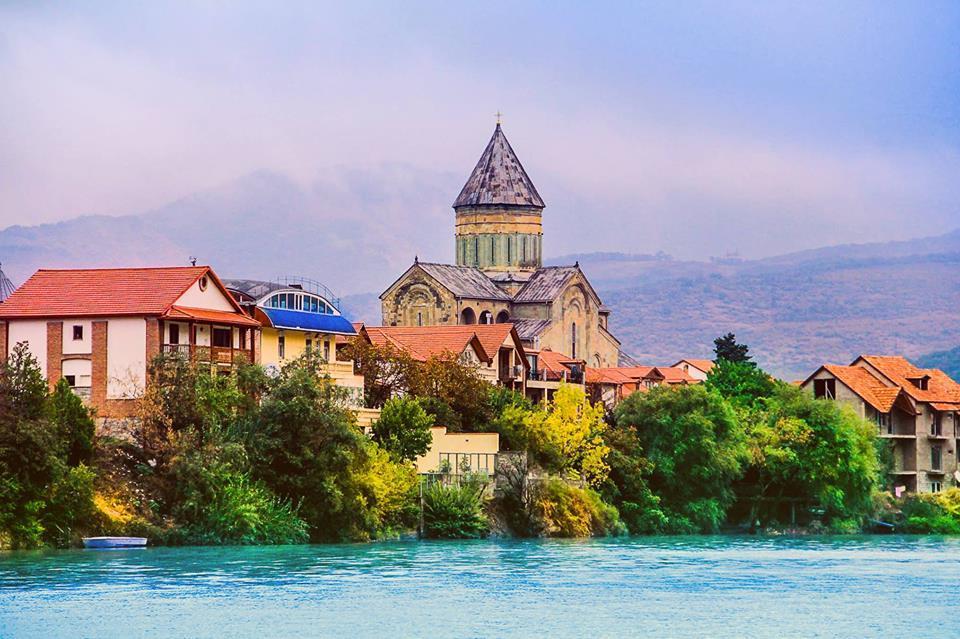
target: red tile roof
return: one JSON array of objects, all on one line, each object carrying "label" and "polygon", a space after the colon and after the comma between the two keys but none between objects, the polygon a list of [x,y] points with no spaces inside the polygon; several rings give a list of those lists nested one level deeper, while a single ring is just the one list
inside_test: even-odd
[{"label": "red tile roof", "polygon": [[[916,401],[929,402],[960,403],[960,385],[939,369],[921,369],[915,366],[904,357],[896,356],[861,356],[854,364],[861,360],[867,362],[893,383],[901,387],[903,391]],[[921,390],[910,380],[929,377],[927,390]]]},{"label": "red tile roof", "polygon": [[376,327],[366,326],[363,330],[371,342],[378,346],[389,345],[409,353],[415,360],[425,361],[431,357],[448,353],[460,355],[472,344],[480,359],[488,363],[492,361],[492,356],[488,354],[475,331],[476,325],[459,326],[392,327]]},{"label": "red tile roof", "polygon": [[895,386],[889,386],[885,384],[866,369],[859,366],[840,366],[827,364],[823,368],[875,409],[883,413],[889,413],[900,393],[900,388]]},{"label": "red tile roof", "polygon": [[256,327],[261,326],[260,322],[243,314],[226,311],[184,307],[174,305],[163,317],[175,320],[193,320],[245,326]]},{"label": "red tile roof", "polygon": [[[94,316],[141,315],[163,315],[190,286],[205,274],[209,274],[217,286],[224,290],[218,278],[208,266],[191,266],[187,267],[85,269],[40,269],[0,306],[0,319]],[[228,299],[233,301],[232,297],[225,292]]]},{"label": "red tile roof", "polygon": [[571,366],[585,366],[585,362],[567,356],[559,352],[555,352],[548,348],[545,348],[538,352],[530,351],[537,354],[538,371],[544,371],[548,379],[562,379],[564,375],[572,372]]},{"label": "red tile roof", "polygon": [[694,378],[681,368],[677,367],[657,367],[657,369],[664,377],[664,382],[668,384],[695,384],[701,381]]}]

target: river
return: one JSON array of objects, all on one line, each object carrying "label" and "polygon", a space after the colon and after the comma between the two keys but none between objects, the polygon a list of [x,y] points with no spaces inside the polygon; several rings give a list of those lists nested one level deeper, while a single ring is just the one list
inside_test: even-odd
[{"label": "river", "polygon": [[839,537],[813,538],[665,537],[576,541],[391,542],[369,544],[272,547],[160,548],[142,550],[21,552],[0,553],[0,638],[226,637],[636,637],[960,637],[960,540],[929,537]]}]

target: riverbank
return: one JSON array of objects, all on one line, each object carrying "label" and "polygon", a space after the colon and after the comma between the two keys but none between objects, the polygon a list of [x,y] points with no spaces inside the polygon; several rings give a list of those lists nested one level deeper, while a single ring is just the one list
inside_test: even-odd
[{"label": "riverbank", "polygon": [[198,637],[270,637],[340,636],[347,627],[352,637],[407,636],[584,637],[656,635],[673,637],[946,636],[956,635],[958,604],[950,597],[922,597],[920,592],[952,593],[960,570],[960,540],[931,537],[833,537],[777,538],[692,536],[593,540],[380,542],[371,544],[212,548],[163,548],[121,552],[63,551],[0,552],[0,636],[12,639],[138,636]]}]

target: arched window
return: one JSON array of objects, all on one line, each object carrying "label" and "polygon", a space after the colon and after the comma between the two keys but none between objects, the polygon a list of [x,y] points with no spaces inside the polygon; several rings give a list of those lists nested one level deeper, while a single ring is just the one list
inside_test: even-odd
[{"label": "arched window", "polygon": [[476,324],[476,316],[475,312],[472,308],[468,307],[461,310],[460,323],[461,324],[467,325],[472,324]]},{"label": "arched window", "polygon": [[508,323],[510,318],[508,310],[501,310],[497,315],[496,319],[496,323],[500,324],[501,323]]},{"label": "arched window", "polygon": [[512,238],[508,235],[506,239],[507,262],[509,265],[512,261]]},{"label": "arched window", "polygon": [[493,324],[493,318],[492,314],[489,310],[485,310],[480,314],[479,321],[480,324]]},{"label": "arched window", "polygon": [[422,312],[418,312],[417,315],[417,326],[423,326],[423,316]]},{"label": "arched window", "polygon": [[577,356],[577,326],[574,321],[571,328],[571,357],[575,359]]},{"label": "arched window", "polygon": [[491,235],[490,242],[490,263],[492,264],[496,262],[495,253],[495,243],[496,237]]},{"label": "arched window", "polygon": [[475,266],[479,266],[479,238],[474,236],[474,262]]},{"label": "arched window", "polygon": [[527,258],[527,240],[526,236],[521,238],[521,262],[526,264]]}]

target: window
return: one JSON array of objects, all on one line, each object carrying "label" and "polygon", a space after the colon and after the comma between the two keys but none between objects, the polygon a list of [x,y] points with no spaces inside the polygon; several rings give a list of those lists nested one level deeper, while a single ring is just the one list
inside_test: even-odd
[{"label": "window", "polygon": [[507,260],[508,264],[512,262],[512,244],[511,239],[512,239],[509,235],[506,242]]},{"label": "window", "polygon": [[521,262],[526,264],[527,260],[527,239],[525,236],[521,238]]},{"label": "window", "polygon": [[931,436],[938,437],[942,435],[942,431],[941,414],[938,412],[934,412],[932,418],[930,429]]},{"label": "window", "polygon": [[576,359],[577,355],[577,327],[575,321],[572,325],[571,338],[571,357]]},{"label": "window", "polygon": [[423,319],[422,312],[418,312],[417,315],[417,326],[422,327],[423,325]]},{"label": "window", "polygon": [[938,481],[931,481],[930,488],[931,486],[931,492],[936,493],[938,493],[942,491],[942,482]]},{"label": "window", "polygon": [[75,375],[65,375],[64,378],[67,382],[70,387],[72,388],[76,386],[76,379]]},{"label": "window", "polygon": [[232,346],[232,330],[228,328],[213,328],[213,347],[228,348]]},{"label": "window", "polygon": [[180,326],[177,324],[170,324],[168,328],[169,336],[168,344],[176,345],[180,343]]},{"label": "window", "polygon": [[305,348],[308,353],[312,351],[312,339],[308,338],[307,337],[305,344]]},{"label": "window", "polygon": [[474,261],[475,265],[479,265],[479,238],[475,236],[474,241],[474,248],[473,246],[474,254]]},{"label": "window", "polygon": [[78,341],[83,340],[83,325],[73,325],[73,340]]},{"label": "window", "polygon": [[329,362],[330,360],[330,344],[329,340],[325,340],[324,343],[324,359]]},{"label": "window", "polygon": [[278,355],[279,359],[285,359],[285,337],[282,333],[278,337]]},{"label": "window", "polygon": [[875,414],[875,419],[881,433],[893,434],[891,415],[888,413],[884,413],[877,411]]},{"label": "window", "polygon": [[814,393],[815,397],[823,399],[836,399],[836,379],[814,379]]},{"label": "window", "polygon": [[491,263],[495,262],[495,237],[491,237],[490,244],[490,259]]},{"label": "window", "polygon": [[937,445],[931,447],[931,470],[942,470],[942,446]]},{"label": "window", "polygon": [[239,348],[245,350],[247,347],[247,329],[241,329],[239,332]]},{"label": "window", "polygon": [[198,281],[200,291],[205,291],[207,288],[208,284],[208,280],[207,276],[203,276],[199,279],[199,283]]}]

